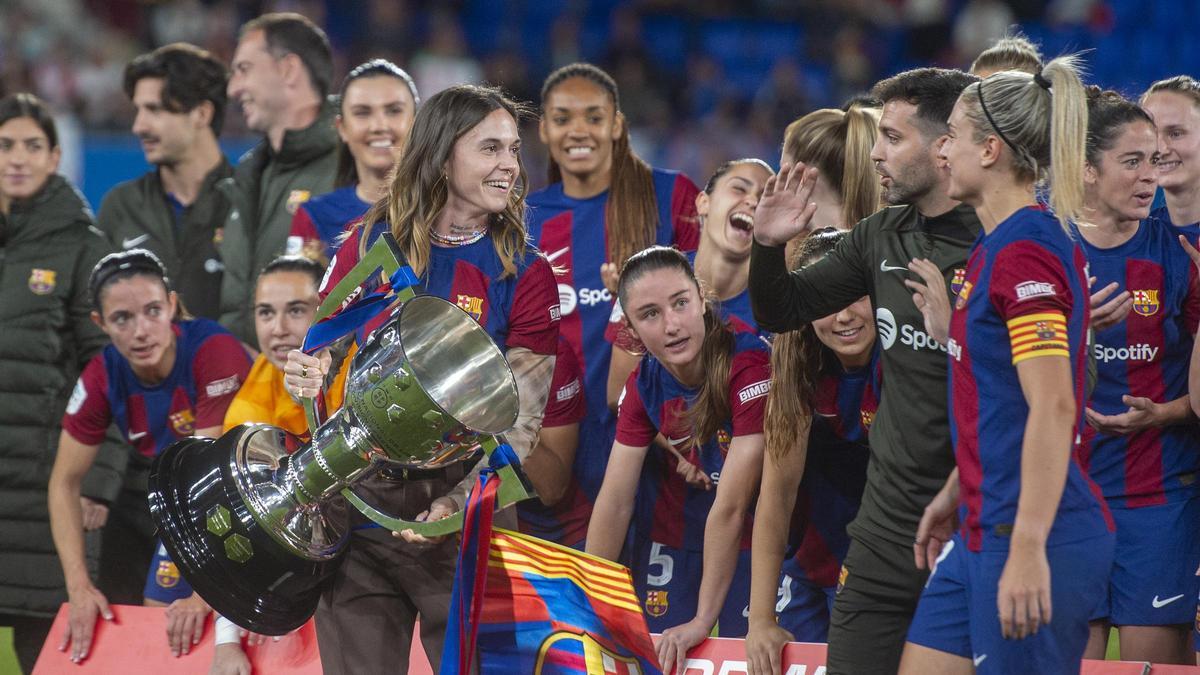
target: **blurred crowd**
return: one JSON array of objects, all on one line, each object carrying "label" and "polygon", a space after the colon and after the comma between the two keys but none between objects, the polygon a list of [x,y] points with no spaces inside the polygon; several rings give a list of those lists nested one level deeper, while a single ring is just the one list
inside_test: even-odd
[{"label": "blurred crowd", "polygon": [[[537,85],[551,69],[580,59],[595,62],[613,74],[622,90],[622,106],[631,122],[634,146],[653,164],[677,167],[692,176],[707,175],[731,153],[774,158],[777,154],[777,132],[800,111],[838,104],[882,77],[919,63],[961,67],[1015,23],[1055,52],[1056,36],[1075,49],[1089,46],[1109,35],[1123,0],[774,0],[681,2],[677,0],[531,0],[429,2],[416,0],[191,0],[5,0],[0,3],[0,93],[32,90],[64,116],[76,118],[84,130],[128,131],[133,112],[120,87],[121,69],[134,55],[179,40],[202,46],[226,62],[232,57],[239,24],[267,11],[296,11],[313,18],[331,36],[337,73],[374,56],[388,58],[412,73],[421,91],[432,94],[454,83],[484,80],[502,86],[520,100],[537,101]],[[527,153],[534,188],[544,185],[543,151]],[[229,115],[226,138],[246,133],[240,115]],[[1126,73],[1094,73],[1110,82],[1133,82]]]}]

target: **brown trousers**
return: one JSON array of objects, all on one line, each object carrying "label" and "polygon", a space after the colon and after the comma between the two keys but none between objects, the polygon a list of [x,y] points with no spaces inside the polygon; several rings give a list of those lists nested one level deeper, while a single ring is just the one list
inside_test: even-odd
[{"label": "brown trousers", "polygon": [[[325,675],[357,675],[365,673],[407,672],[415,622],[420,616],[420,639],[435,673],[439,668],[458,550],[458,537],[451,536],[437,544],[409,544],[383,528],[355,529],[340,568],[323,593],[316,614],[317,637]],[[433,499],[446,493],[464,474],[452,468],[446,479],[394,481],[378,476],[369,479],[356,490],[364,499],[384,512],[410,520],[428,508]],[[355,511],[350,522],[359,526],[369,522]]]}]

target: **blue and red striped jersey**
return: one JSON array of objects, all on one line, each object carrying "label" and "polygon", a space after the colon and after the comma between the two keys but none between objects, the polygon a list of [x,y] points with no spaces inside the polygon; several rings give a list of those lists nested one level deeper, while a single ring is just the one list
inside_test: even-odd
[{"label": "blue and red striped jersey", "polygon": [[153,457],[178,439],[193,435],[196,429],[221,427],[227,409],[250,370],[251,361],[238,340],[215,321],[200,318],[175,323],[176,357],[171,373],[158,384],[146,385],[137,378],[128,362],[111,343],[91,360],[82,372],[70,399],[62,421],[63,428],[76,440],[87,445],[100,445],[110,424],[115,422],[124,438],[144,457]]},{"label": "blue and red striped jersey", "polygon": [[314,250],[323,254],[327,259],[333,257],[339,247],[339,240],[349,224],[363,216],[371,205],[358,197],[355,185],[350,185],[316,197],[301,204],[294,213],[286,249],[287,254],[300,254],[308,250]]},{"label": "blue and red striped jersey", "polygon": [[[605,217],[608,191],[587,199],[575,199],[564,194],[562,183],[556,183],[528,196],[527,224],[530,239],[541,249],[558,272],[556,281],[561,311],[561,332],[571,346],[583,370],[587,414],[581,425],[580,444],[576,454],[574,471],[587,498],[593,502],[599,491],[615,431],[615,417],[607,406],[607,384],[612,345],[605,338],[605,331],[614,308],[613,298],[601,279],[600,268],[607,260],[607,233]],[[699,191],[689,178],[678,172],[654,169],[653,177],[659,217],[654,238],[656,244],[674,245],[682,250],[695,250],[700,239],[694,201]]]},{"label": "blue and red striped jersey", "polygon": [[[1094,352],[1098,377],[1089,406],[1101,414],[1114,415],[1128,411],[1121,396],[1146,397],[1160,404],[1188,395],[1188,370],[1195,331],[1200,320],[1200,292],[1196,269],[1177,240],[1178,230],[1152,217],[1140,223],[1134,237],[1118,246],[1102,250],[1081,239],[1096,289],[1118,282],[1118,292],[1128,291],[1133,297],[1133,308],[1125,320],[1095,334]],[[1089,426],[1084,429],[1083,463],[1111,505],[1131,508],[1187,499],[1197,493],[1196,477],[1200,466],[1200,433],[1194,424],[1182,424],[1164,428],[1148,428],[1127,436],[1101,434]]]},{"label": "blue and red striped jersey", "polygon": [[1152,210],[1150,214],[1150,219],[1156,219],[1173,228],[1175,233],[1185,235],[1194,246],[1197,245],[1197,238],[1200,237],[1200,222],[1184,224],[1179,224],[1173,223],[1166,204]]},{"label": "blue and red striped jersey", "polygon": [[[565,491],[555,506],[544,506],[537,498],[518,503],[518,519],[521,532],[566,546],[583,549],[593,504],[583,492],[577,476],[572,473]],[[560,335],[552,383],[542,424],[543,429],[577,424],[585,417],[586,409],[582,385],[582,371],[569,344]]]},{"label": "blue and red striped jersey", "polygon": [[876,344],[869,364],[861,368],[824,375],[818,383],[813,404],[814,420],[810,435],[804,474],[800,484],[792,517],[788,561],[783,571],[793,577],[805,579],[822,588],[836,587],[840,567],[848,550],[850,540],[845,528],[857,514],[866,480],[866,471],[869,458],[868,432],[878,406],[881,387],[881,369]]},{"label": "blue and red striped jersey", "polygon": [[[537,354],[555,354],[558,336],[559,310],[550,264],[531,246],[527,246],[515,276],[503,278],[503,265],[490,235],[470,245],[450,248],[432,246],[428,267],[420,278],[425,292],[452,302],[471,315],[485,330],[502,351],[515,347],[524,347]],[[359,241],[364,228],[355,228],[333,259],[318,293],[322,300],[359,260]],[[383,311],[364,325],[361,334],[367,334],[390,318],[390,312]],[[368,247],[386,229],[386,223],[375,223],[369,236]],[[360,298],[375,290],[379,283],[378,276],[365,283]]]},{"label": "blue and red striped jersey", "polygon": [[1007,550],[1014,523],[1021,484],[1022,449],[1029,409],[1016,372],[1018,363],[1040,357],[1059,356],[1069,359],[1076,408],[1071,449],[1066,482],[1047,545],[1084,539],[1111,530],[1111,521],[1098,489],[1080,465],[1079,435],[1083,424],[1087,333],[1090,316],[1086,264],[1082,249],[1070,238],[1054,217],[1039,207],[1023,207],[976,241],[968,260],[966,275],[951,318],[949,343],[950,367],[951,430],[959,472],[962,533],[969,550]]},{"label": "blue and red striped jersey", "polygon": [[[653,356],[645,356],[626,384],[619,407],[616,441],[634,447],[648,447],[635,512],[639,537],[675,548],[702,551],[705,524],[716,494],[716,489],[706,491],[689,485],[677,474],[674,456],[653,444],[659,433],[686,458],[704,471],[716,486],[733,438],[762,433],[766,397],[769,387],[769,348],[754,332],[736,332],[728,385],[731,419],[723,421],[715,437],[697,448],[691,447],[691,427],[685,413],[698,391],[682,384]],[[748,526],[743,533],[742,547],[749,548],[750,530]]]}]

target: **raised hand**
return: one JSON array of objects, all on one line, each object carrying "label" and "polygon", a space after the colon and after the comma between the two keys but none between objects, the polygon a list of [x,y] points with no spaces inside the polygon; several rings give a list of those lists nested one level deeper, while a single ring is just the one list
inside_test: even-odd
[{"label": "raised hand", "polygon": [[784,164],[778,174],[768,179],[755,211],[754,224],[754,237],[760,244],[768,246],[781,246],[808,229],[817,206],[811,199],[818,175],[817,170],[799,162],[794,165]]}]

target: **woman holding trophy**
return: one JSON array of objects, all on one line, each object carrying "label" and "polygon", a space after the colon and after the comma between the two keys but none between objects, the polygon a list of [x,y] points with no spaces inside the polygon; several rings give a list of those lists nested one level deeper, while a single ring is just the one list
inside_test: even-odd
[{"label": "woman holding trophy", "polygon": [[[321,289],[323,298],[344,278],[380,235],[389,231],[425,293],[444,298],[470,313],[501,349],[515,376],[521,404],[516,425],[505,437],[520,458],[525,458],[536,440],[553,373],[558,329],[558,294],[549,262],[527,243],[524,221],[524,170],[520,162],[519,118],[526,112],[496,89],[462,84],[436,94],[419,110],[387,198],[373,207],[336,253]],[[455,566],[456,544],[454,540],[430,540],[410,532],[388,534],[352,511],[355,528],[341,566],[323,592],[317,611],[317,631],[325,673],[406,671],[415,616],[420,615],[423,646],[436,670],[440,659]],[[424,470],[382,470],[360,486],[381,507],[408,520],[438,520],[461,510],[476,475],[461,461],[445,468]],[[315,397],[332,372],[329,351],[312,356],[293,350],[285,368],[285,385],[295,397]],[[357,334],[365,336],[388,320],[387,308],[364,322]],[[362,285],[359,297],[378,289],[380,281],[372,278]]]}]

